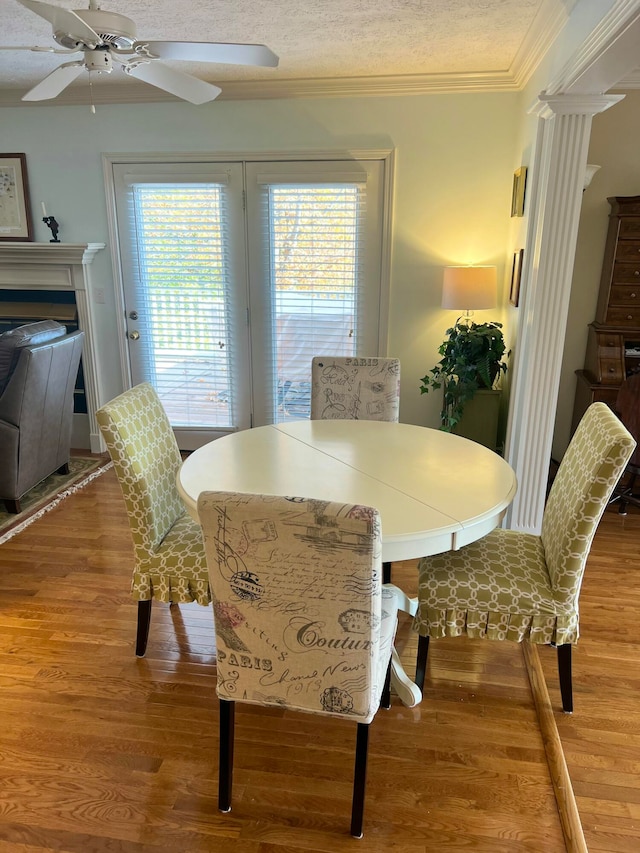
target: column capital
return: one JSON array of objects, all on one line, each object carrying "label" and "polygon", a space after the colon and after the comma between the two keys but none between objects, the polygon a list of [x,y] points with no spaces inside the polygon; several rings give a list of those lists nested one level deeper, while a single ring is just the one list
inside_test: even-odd
[{"label": "column capital", "polygon": [[624,98],[625,94],[609,95],[585,95],[569,94],[547,95],[546,92],[541,92],[535,104],[527,112],[544,119],[548,119],[556,115],[593,115],[603,112]]}]

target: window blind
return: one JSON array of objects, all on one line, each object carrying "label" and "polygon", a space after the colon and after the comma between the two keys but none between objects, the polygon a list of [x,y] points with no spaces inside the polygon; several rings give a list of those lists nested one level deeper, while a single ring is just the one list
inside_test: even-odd
[{"label": "window blind", "polygon": [[156,387],[173,427],[232,427],[234,419],[231,376],[233,353],[228,297],[230,274],[225,183],[157,183],[147,181],[130,185],[132,257],[135,261],[133,273],[140,338],[136,344],[142,374]]},{"label": "window blind", "polygon": [[362,227],[365,211],[366,183],[334,182],[308,184],[279,183],[263,186],[263,197],[267,212],[269,235],[268,243],[271,297],[271,341],[270,364],[273,375],[272,420],[277,423],[310,416],[311,357],[319,355],[352,355],[357,352],[359,303],[362,298]]}]

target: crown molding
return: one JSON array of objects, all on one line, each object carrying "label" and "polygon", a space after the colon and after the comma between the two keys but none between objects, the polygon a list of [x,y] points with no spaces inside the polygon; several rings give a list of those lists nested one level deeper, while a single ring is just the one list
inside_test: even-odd
[{"label": "crown molding", "polygon": [[509,71],[490,72],[383,76],[367,77],[303,79],[249,83],[234,83],[226,84],[221,97],[231,99],[341,97],[365,96],[404,95],[434,93],[492,91],[513,91],[517,85]]},{"label": "crown molding", "polygon": [[[329,97],[388,96],[434,93],[516,91],[519,87],[514,75],[508,71],[452,74],[412,75],[342,78],[298,79],[272,81],[239,81],[222,83],[223,91],[217,100],[248,100]],[[145,103],[186,103],[169,94],[150,86],[101,84],[93,87],[93,102],[97,105]],[[22,89],[10,89],[0,90],[0,107],[39,107],[90,105],[88,88],[74,86],[67,89],[53,101],[21,102]]]},{"label": "crown molding", "polygon": [[569,8],[556,0],[544,0],[513,61],[510,72],[519,90],[524,88],[538,66],[566,23],[569,17]]},{"label": "crown molding", "polygon": [[628,74],[615,85],[612,89],[613,91],[639,89],[640,87],[640,68],[639,68]]}]

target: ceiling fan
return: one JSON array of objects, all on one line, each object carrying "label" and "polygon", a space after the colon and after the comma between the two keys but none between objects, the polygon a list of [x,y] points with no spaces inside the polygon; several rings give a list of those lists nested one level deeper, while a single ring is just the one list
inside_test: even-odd
[{"label": "ceiling fan", "polygon": [[278,58],[266,45],[252,44],[137,40],[135,23],[125,15],[101,10],[97,0],[89,0],[89,9],[72,11],[38,0],[16,0],[22,5],[52,23],[53,39],[64,49],[49,47],[1,47],[5,50],[27,50],[60,54],[83,53],[83,58],[62,64],[22,97],[22,101],[36,101],[54,99],[83,72],[111,73],[115,64],[127,74],[194,104],[201,104],[215,99],[222,91],[218,87],[164,64],[160,60],[180,60],[274,67],[278,65]]}]

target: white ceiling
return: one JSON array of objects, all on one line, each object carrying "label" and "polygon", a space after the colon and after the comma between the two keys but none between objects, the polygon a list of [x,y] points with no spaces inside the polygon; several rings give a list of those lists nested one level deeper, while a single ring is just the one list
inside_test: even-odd
[{"label": "white ceiling", "polygon": [[[222,87],[222,97],[266,97],[323,94],[354,94],[520,88],[566,20],[576,0],[312,0],[217,0],[103,0],[102,9],[127,15],[136,22],[139,39],[265,43],[281,58],[277,69],[176,62],[168,64]],[[0,51],[0,106],[20,102],[20,96],[68,58],[60,55],[23,51]],[[50,23],[13,0],[0,0],[0,45],[53,46]],[[143,101],[172,99],[159,90],[114,70],[110,76],[92,74],[97,100]],[[87,76],[82,75],[54,103],[87,102]],[[71,9],[84,8],[77,0],[50,0],[55,5]]]}]

